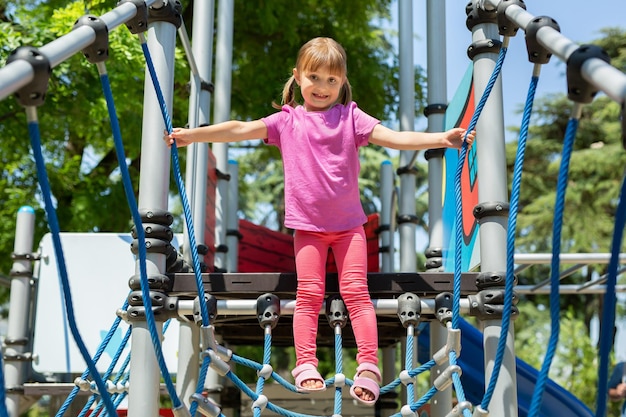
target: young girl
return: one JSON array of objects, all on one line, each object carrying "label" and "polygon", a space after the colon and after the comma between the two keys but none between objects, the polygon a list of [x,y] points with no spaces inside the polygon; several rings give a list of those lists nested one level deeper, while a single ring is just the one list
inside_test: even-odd
[{"label": "young girl", "polygon": [[[317,370],[316,339],[319,313],[324,299],[327,254],[329,247],[333,250],[338,268],[340,293],[348,311],[357,346],[357,372],[350,392],[353,397],[365,404],[374,404],[378,397],[381,377],[377,364],[378,337],[375,311],[368,291],[366,238],[363,226],[367,219],[361,206],[358,179],[360,168],[358,150],[369,143],[401,150],[412,150],[449,147],[460,148],[464,139],[471,145],[475,135],[460,128],[438,133],[398,132],[385,127],[376,119],[360,110],[352,99],[351,88],[347,78],[346,52],[334,39],[320,37],[311,40],[301,47],[291,77],[284,86],[280,111],[256,121],[232,121],[191,129],[176,128],[163,138],[168,145],[185,146],[194,142],[232,142],[259,138],[280,149],[284,164],[285,194],[285,226],[294,230],[294,243],[297,280],[296,305],[293,316],[293,331],[297,362],[292,374],[298,389],[307,392],[325,390],[325,381]],[[300,88],[303,104],[295,103],[294,88]]]}]

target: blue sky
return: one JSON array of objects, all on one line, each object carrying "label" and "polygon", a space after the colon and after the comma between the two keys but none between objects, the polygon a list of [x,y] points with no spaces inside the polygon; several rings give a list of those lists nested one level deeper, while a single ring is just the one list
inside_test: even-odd
[{"label": "blue sky", "polygon": [[[548,16],[557,21],[561,29],[561,33],[572,41],[578,43],[588,43],[600,37],[600,29],[608,27],[621,27],[626,29],[626,0],[596,0],[592,1],[574,0],[525,0],[527,12],[535,16]],[[525,101],[532,70],[532,64],[528,62],[524,34],[521,29],[511,41],[502,70],[505,119],[505,126],[518,126],[521,122],[521,115],[516,115],[515,110],[521,107]],[[447,44],[448,100],[450,100],[469,63],[466,51],[471,41],[471,32],[467,29],[465,8],[468,1],[451,0],[446,2],[446,30]],[[536,94],[537,98],[549,93],[566,93],[565,64],[556,57],[552,57],[548,64],[543,65]],[[414,27],[414,58],[416,64],[426,67],[426,0],[413,1]],[[393,7],[394,18],[392,24],[397,31],[397,3]]]}]

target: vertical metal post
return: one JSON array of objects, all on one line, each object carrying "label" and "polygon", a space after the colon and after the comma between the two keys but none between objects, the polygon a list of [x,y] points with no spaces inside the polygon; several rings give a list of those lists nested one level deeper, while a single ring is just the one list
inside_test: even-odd
[{"label": "vertical metal post", "polygon": [[[187,150],[186,188],[190,194],[189,201],[192,208],[192,216],[196,241],[199,245],[205,242],[206,195],[209,147],[208,143],[196,143],[189,146]],[[200,329],[195,323],[180,320],[178,362],[176,385],[176,389],[181,399],[186,405],[190,407],[189,399],[196,390],[199,376],[200,338]],[[212,75],[214,14],[214,0],[207,0],[194,3],[193,22],[193,40],[192,50],[201,83],[210,83]],[[189,127],[195,127],[210,122],[210,106],[211,92],[203,86],[193,82],[193,73],[192,76],[189,110]],[[185,258],[192,264],[188,232],[185,226]]]},{"label": "vertical metal post", "polygon": [[[194,2],[193,21],[193,40],[192,50],[198,73],[199,80],[195,80],[192,73],[191,78],[191,84],[188,121],[189,127],[196,127],[210,122],[210,107],[211,93],[208,88],[212,75],[214,15],[214,0],[206,0],[199,2]],[[192,208],[192,216],[196,241],[199,245],[205,243],[206,196],[209,144],[203,142],[190,144],[187,148],[186,187],[189,194],[189,201]],[[190,248],[188,247],[189,239],[185,228],[186,258],[191,266]]]},{"label": "vertical metal post", "polygon": [[381,219],[380,244],[382,252],[381,257],[381,266],[382,272],[394,272],[394,241],[393,236],[395,221],[393,217],[395,212],[393,206],[395,202],[394,193],[394,178],[393,167],[390,161],[384,161],[381,165]]},{"label": "vertical metal post", "polygon": [[226,241],[229,249],[227,257],[227,270],[230,272],[238,272],[238,249],[239,239],[238,235],[239,231],[238,222],[238,196],[239,168],[237,161],[229,160],[228,171],[230,177],[229,184],[229,200],[228,204],[229,210],[227,214],[227,232]]},{"label": "vertical metal post", "polygon": [[[413,9],[411,0],[399,0],[399,30],[400,34],[399,41],[400,79],[400,130],[414,130],[415,110],[415,73],[413,58]],[[400,176],[399,212],[400,218],[398,226],[400,237],[400,269],[404,272],[415,272],[417,267],[416,250],[416,223],[410,220],[415,218],[416,213],[415,190],[416,192],[415,174],[408,170]],[[400,166],[406,167],[412,158],[413,151],[400,151]]]},{"label": "vertical metal post", "polygon": [[[232,60],[233,36],[234,6],[233,0],[219,0],[218,5],[215,89],[214,98],[214,123],[230,120],[231,100]],[[226,243],[226,225],[228,209],[228,185],[226,179],[218,179],[216,194],[216,212],[215,243],[217,247]],[[228,143],[215,143],[212,147],[216,160],[216,167],[222,173],[228,173]],[[226,259],[225,254],[217,251],[215,261],[217,267],[224,269],[226,265]]]},{"label": "vertical metal post", "polygon": [[[503,108],[502,77],[498,77],[478,121],[476,129],[480,136],[475,145],[477,151],[479,203],[508,202],[508,197]],[[506,348],[492,403],[489,408],[490,414],[506,417],[517,417],[516,367],[514,347],[514,330],[511,324],[507,337]],[[480,221],[481,271],[506,271],[507,218],[503,216],[485,216]],[[484,344],[485,374],[486,381],[490,380],[492,372],[501,331],[501,319],[482,321]],[[498,53],[485,51],[474,55],[474,83],[476,97],[481,97],[492,74],[498,57]],[[496,22],[488,22],[475,25],[472,30],[472,42],[478,46],[492,39],[499,40],[500,36]],[[478,1],[474,0],[474,7],[478,8]]]},{"label": "vertical metal post", "polygon": [[[428,116],[428,131],[437,132],[442,130],[444,125],[445,109],[447,102],[446,26],[445,3],[437,0],[427,0],[427,55],[428,105],[430,110]],[[428,159],[429,220],[429,251],[442,251],[444,242],[442,213],[443,159],[443,152],[434,151]],[[430,416],[435,417],[442,417],[448,414],[452,406],[452,390],[444,390],[434,395],[430,403]],[[447,330],[434,320],[430,325],[430,352],[433,356],[447,341]],[[431,384],[443,371],[448,364],[434,366],[430,374]],[[440,265],[436,269],[441,270]]]},{"label": "vertical metal post", "polygon": [[[393,164],[389,161],[384,161],[381,165],[381,188],[380,190],[381,200],[380,245],[381,251],[381,271],[389,273],[394,271],[394,249],[393,228],[395,224],[394,215],[395,212],[393,206],[395,202],[395,198]],[[396,345],[382,348],[382,372],[383,384],[386,385],[395,379],[396,375],[395,369],[396,357]]]},{"label": "vertical metal post", "polygon": [[35,213],[32,207],[22,206],[17,213],[16,230],[13,256],[14,260],[11,272],[11,284],[7,334],[4,343],[6,347],[3,355],[4,359],[4,375],[7,394],[6,399],[6,405],[9,416],[14,417],[19,416],[20,400],[23,394],[22,390],[26,376],[25,357],[26,349],[32,344],[28,341],[31,303],[32,257],[34,234]]},{"label": "vertical metal post", "polygon": [[[147,67],[145,72],[144,105],[142,136],[141,163],[142,168],[140,177],[138,205],[139,209],[167,210],[168,206],[170,154],[169,149],[163,145],[162,137],[165,126],[156,94]],[[131,337],[132,341],[130,371],[129,402],[128,417],[141,417],[149,415],[158,415],[160,392],[160,371],[156,358],[149,329],[146,321],[133,322]],[[167,108],[172,109],[173,93],[173,67],[176,36],[176,27],[172,23],[158,21],[151,24],[147,32],[148,45]],[[165,271],[165,254],[147,252],[146,271],[148,276]],[[162,333],[162,323],[157,323],[157,332]],[[138,260],[135,273],[140,274]],[[159,334],[159,340],[163,334]]]}]

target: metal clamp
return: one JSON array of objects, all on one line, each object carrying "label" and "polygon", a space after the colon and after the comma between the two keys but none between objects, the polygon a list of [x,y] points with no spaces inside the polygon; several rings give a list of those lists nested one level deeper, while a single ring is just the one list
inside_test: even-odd
[{"label": "metal clamp", "polygon": [[519,27],[506,16],[506,9],[511,6],[514,5],[518,6],[526,11],[526,6],[523,0],[503,0],[498,4],[496,9],[497,15],[497,22],[500,35],[510,37],[515,36],[519,28]]},{"label": "metal clamp", "polygon": [[421,303],[419,297],[412,293],[405,293],[398,297],[398,303],[397,314],[404,328],[406,328],[410,325],[417,326],[419,322],[421,313]]},{"label": "metal clamp", "polygon": [[327,298],[326,303],[326,316],[330,326],[334,328],[338,326],[342,328],[347,324],[348,314],[347,310],[344,303],[342,299],[339,295],[332,295]]},{"label": "metal clamp", "polygon": [[33,70],[34,74],[32,81],[15,92],[15,96],[21,105],[25,107],[34,106],[39,106],[44,103],[51,71],[49,59],[45,56],[36,48],[28,46],[24,46],[18,48],[11,53],[7,59],[7,64],[19,59],[26,61],[30,64]]},{"label": "metal clamp", "polygon": [[552,53],[539,43],[537,37],[537,33],[539,29],[548,26],[560,32],[560,28],[557,22],[553,19],[547,16],[539,16],[531,20],[526,27],[526,36],[525,38],[529,62],[537,64],[544,64],[548,63],[552,55]]},{"label": "metal clamp", "polygon": [[257,297],[257,318],[261,327],[265,329],[269,325],[273,330],[276,326],[280,317],[281,312],[279,299],[275,294],[267,293]]},{"label": "metal clamp", "polygon": [[148,9],[146,4],[144,0],[121,0],[118,5],[129,2],[134,4],[137,10],[135,16],[126,22],[126,26],[132,34],[136,34],[141,33],[146,31],[148,27]]},{"label": "metal clamp", "polygon": [[109,44],[108,29],[105,23],[98,17],[94,15],[87,14],[79,18],[75,23],[72,30],[82,26],[88,26],[92,28],[95,34],[95,40],[88,46],[82,50],[83,53],[89,62],[93,64],[107,60],[109,56]]},{"label": "metal clamp", "polygon": [[582,75],[582,66],[588,59],[595,58],[600,59],[610,64],[610,58],[604,49],[596,45],[587,44],[581,46],[570,55],[567,60],[567,71],[566,71],[568,90],[568,98],[577,103],[590,103],[598,92],[593,85],[584,79]]}]

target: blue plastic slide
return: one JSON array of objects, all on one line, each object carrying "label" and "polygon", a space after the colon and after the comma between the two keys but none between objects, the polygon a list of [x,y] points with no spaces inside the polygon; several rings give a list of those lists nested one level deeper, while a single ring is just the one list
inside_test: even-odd
[{"label": "blue plastic slide", "polygon": [[[484,372],[483,334],[465,320],[460,320],[461,340],[462,349],[458,362],[462,370],[461,380],[466,398],[473,404],[480,404],[483,398],[486,384]],[[569,392],[550,379],[545,387],[539,416],[546,417],[560,416],[577,417],[594,417],[593,412],[583,403]],[[532,399],[535,384],[539,371],[518,358],[516,362],[518,407],[518,417],[527,417]],[[427,325],[420,333],[419,340],[420,350],[418,356],[422,357],[424,346],[429,346],[429,329]]]}]

